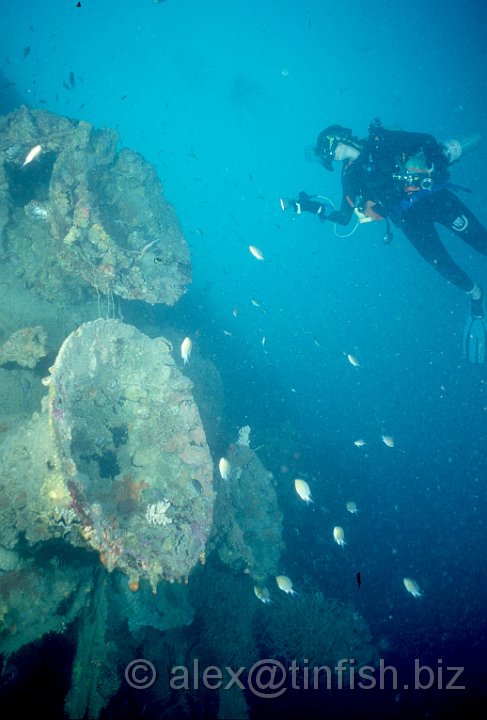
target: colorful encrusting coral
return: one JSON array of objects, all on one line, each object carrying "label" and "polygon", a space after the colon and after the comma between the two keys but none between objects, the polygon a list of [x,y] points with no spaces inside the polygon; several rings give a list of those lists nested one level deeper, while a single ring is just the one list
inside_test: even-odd
[{"label": "colorful encrusting coral", "polygon": [[[163,338],[150,339],[134,328],[116,320],[99,319],[81,326],[64,342],[45,382],[49,389],[42,416],[45,422],[32,422],[27,430],[23,427],[1,448],[3,473],[12,502],[9,508],[15,519],[5,524],[12,539],[12,528],[33,540],[59,535],[60,527],[65,540],[95,548],[107,570],[119,569],[127,575],[130,587],[137,590],[140,578],[147,578],[155,593],[159,580],[185,579],[204,552],[212,521],[214,494],[212,485],[213,463],[192,395],[190,381],[182,375],[171,355],[171,348]],[[20,484],[29,501],[18,507],[15,498]],[[37,460],[41,446],[44,450],[43,463]],[[3,544],[7,545],[5,534],[0,534]],[[37,471],[31,475],[28,469],[34,466]]]}]

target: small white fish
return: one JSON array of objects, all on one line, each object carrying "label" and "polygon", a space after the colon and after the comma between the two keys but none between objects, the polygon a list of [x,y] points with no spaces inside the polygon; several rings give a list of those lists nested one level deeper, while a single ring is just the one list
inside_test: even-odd
[{"label": "small white fish", "polygon": [[349,353],[346,356],[348,360],[353,367],[359,367],[360,365],[360,363],[358,359],[353,355]]},{"label": "small white fish", "polygon": [[390,448],[394,448],[395,444],[394,438],[391,436],[385,435],[381,435],[381,438],[383,442],[386,446]]},{"label": "small white fish", "polygon": [[264,256],[262,252],[258,247],[251,245],[249,247],[250,254],[251,253],[257,260],[262,261],[264,260]]},{"label": "small white fish", "polygon": [[358,513],[358,509],[357,505],[354,501],[350,501],[346,503],[346,508],[349,513],[354,514]]},{"label": "small white fish", "polygon": [[403,578],[403,583],[406,589],[413,597],[418,598],[422,596],[422,592],[421,592],[417,583],[415,580],[407,577]]},{"label": "small white fish", "polygon": [[183,359],[184,365],[188,363],[191,355],[192,347],[192,342],[190,338],[186,337],[181,344],[181,358]]},{"label": "small white fish", "polygon": [[225,480],[229,480],[230,478],[231,470],[231,466],[228,460],[224,457],[222,457],[219,462],[219,471],[222,479]]},{"label": "small white fish", "polygon": [[343,528],[339,526],[335,526],[333,529],[333,537],[335,541],[339,546],[344,547],[346,544],[344,536],[344,532]]},{"label": "small white fish", "polygon": [[362,447],[366,445],[366,442],[362,439],[360,438],[353,442],[356,447]]},{"label": "small white fish", "polygon": [[301,479],[295,479],[294,483],[296,492],[303,501],[307,503],[313,502],[311,497],[311,493],[310,488],[307,482]]},{"label": "small white fish", "polygon": [[35,146],[29,151],[22,165],[22,167],[26,166],[28,164],[33,160],[40,154],[42,150],[42,146],[40,144]]},{"label": "small white fish", "polygon": [[263,336],[261,342],[261,343],[263,347],[266,343],[266,336]]},{"label": "small white fish", "polygon": [[232,316],[236,318],[238,315],[238,308],[234,307],[232,311]]},{"label": "small white fish", "polygon": [[287,594],[293,595],[297,594],[293,588],[293,584],[289,577],[283,575],[279,575],[275,577],[278,588]]},{"label": "small white fish", "polygon": [[255,585],[254,588],[254,592],[256,596],[259,600],[265,604],[269,604],[271,602],[269,590],[265,586],[261,586]]}]

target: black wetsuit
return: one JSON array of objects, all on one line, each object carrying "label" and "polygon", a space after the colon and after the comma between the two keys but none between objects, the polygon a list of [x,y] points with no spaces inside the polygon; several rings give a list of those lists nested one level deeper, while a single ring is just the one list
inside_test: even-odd
[{"label": "black wetsuit", "polygon": [[[480,253],[487,254],[487,230],[448,186],[448,163],[439,144],[431,135],[387,130],[378,127],[369,138],[357,159],[344,166],[342,174],[343,198],[340,210],[331,212],[326,219],[344,225],[349,224],[355,208],[367,214],[371,212],[383,218],[388,218],[401,229],[420,255],[452,284],[468,292],[474,287],[475,283],[454,261],[445,248],[435,227],[435,223],[441,224],[453,232]],[[410,184],[401,179],[405,160],[422,152],[431,173],[423,175],[429,189],[421,189],[421,176],[417,176],[418,185]]]}]

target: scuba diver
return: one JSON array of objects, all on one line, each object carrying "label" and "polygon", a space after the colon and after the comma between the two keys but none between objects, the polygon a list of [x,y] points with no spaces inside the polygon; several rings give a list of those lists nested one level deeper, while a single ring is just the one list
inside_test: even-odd
[{"label": "scuba diver", "polygon": [[482,287],[469,277],[454,261],[445,248],[435,227],[435,223],[442,224],[480,253],[487,255],[487,230],[457,196],[453,191],[468,189],[449,183],[449,166],[468,151],[477,147],[481,139],[478,133],[463,141],[451,140],[439,144],[431,135],[384,129],[378,119],[370,125],[368,139],[362,140],[353,135],[351,130],[338,125],[329,126],[318,135],[314,154],[325,169],[333,171],[333,161],[342,162],[342,185],[343,195],[340,209],[329,212],[330,206],[325,199],[301,192],[296,200],[280,199],[282,210],[291,209],[298,213],[309,212],[316,214],[320,219],[346,226],[355,214],[359,223],[377,220],[386,220],[385,242],[390,243],[393,237],[390,222],[401,229],[413,246],[432,267],[451,283],[466,292],[470,303],[470,311],[465,334],[465,353],[469,362],[480,363],[486,360],[487,332],[484,322],[483,293]]}]

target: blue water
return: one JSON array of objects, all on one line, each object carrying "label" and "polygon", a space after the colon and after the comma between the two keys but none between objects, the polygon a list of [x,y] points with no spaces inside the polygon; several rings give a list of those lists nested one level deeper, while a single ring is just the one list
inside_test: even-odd
[{"label": "blue water", "polygon": [[[121,145],[134,149],[157,167],[167,200],[174,205],[192,254],[193,282],[185,302],[188,335],[198,334],[201,351],[211,357],[222,373],[234,428],[250,423],[255,443],[281,418],[289,418],[296,431],[299,458],[272,458],[287,538],[286,568],[296,584],[312,577],[324,594],[353,600],[388,653],[407,668],[414,658],[466,667],[466,691],[377,694],[371,709],[360,695],[347,695],[347,717],[445,717],[453,702],[456,713],[482,691],[481,678],[485,669],[487,584],[486,577],[487,369],[467,365],[462,356],[463,329],[468,309],[466,297],[427,266],[398,230],[391,245],[383,244],[384,225],[370,222],[345,239],[336,237],[330,224],[280,211],[279,196],[294,197],[302,189],[340,201],[339,171],[329,174],[308,158],[317,134],[326,124],[341,123],[363,137],[372,118],[379,117],[385,125],[432,134],[440,140],[477,130],[486,133],[487,95],[485,88],[485,6],[477,1],[379,2],[171,0],[157,4],[149,0],[84,0],[79,8],[70,0],[3,3],[1,70],[23,102],[102,127],[117,127]],[[486,144],[455,167],[452,180],[475,190],[464,199],[483,222],[487,222]],[[445,243],[469,274],[487,284],[487,260],[444,233]],[[293,495],[292,472],[305,475],[311,486],[315,504],[308,508]],[[406,575],[416,579],[424,595],[418,600],[407,594],[401,581]],[[332,543],[331,528],[343,524],[348,545],[343,551]],[[250,244],[260,247],[266,260],[258,263],[247,250]],[[254,709],[255,717],[275,712],[264,701]],[[344,510],[347,500],[354,500],[361,511],[354,517]],[[381,440],[382,434],[395,436],[391,450]],[[361,360],[357,369],[346,360],[347,352]],[[338,700],[329,717],[345,712]],[[278,468],[290,462],[290,474],[281,475]],[[72,70],[76,87],[64,88]],[[360,437],[368,443],[361,449],[352,444]],[[358,592],[355,577],[359,570],[363,584]]]}]

